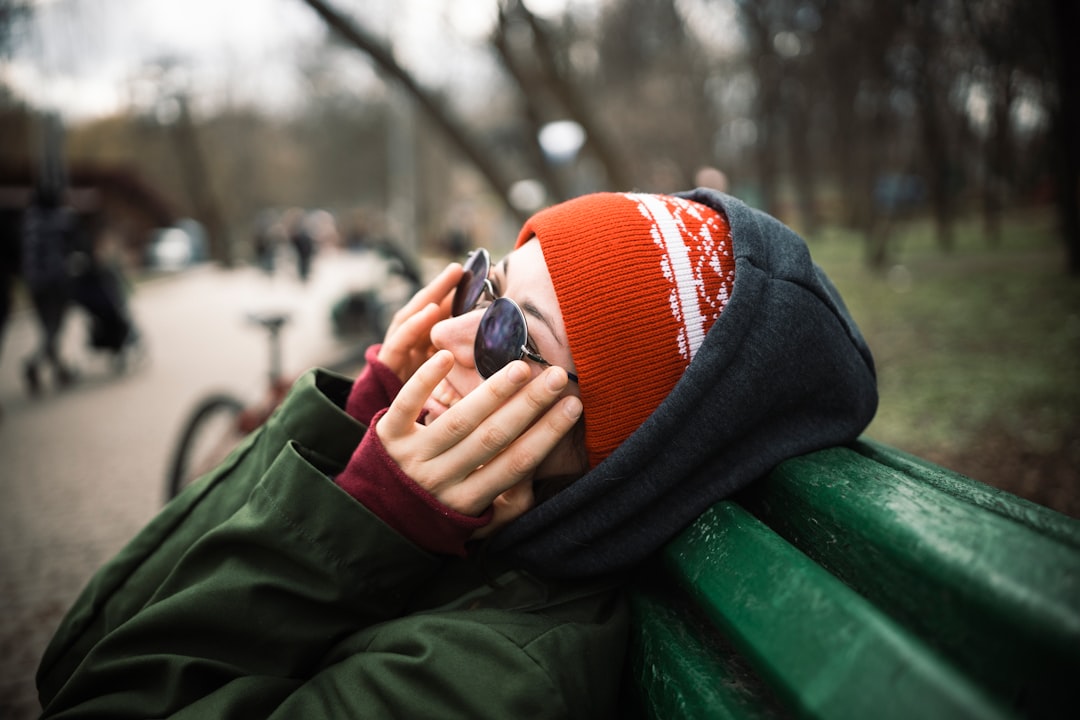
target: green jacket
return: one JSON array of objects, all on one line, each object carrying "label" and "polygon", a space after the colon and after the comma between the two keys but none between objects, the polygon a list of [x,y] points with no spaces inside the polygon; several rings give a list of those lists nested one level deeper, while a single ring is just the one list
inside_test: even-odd
[{"label": "green jacket", "polygon": [[331,481],[344,466],[366,429],[342,411],[350,381],[319,370],[304,375],[271,421],[248,439],[222,466],[165,508],[119,555],[99,571],[68,614],[43,657],[37,679],[45,718],[423,718],[603,718],[614,714],[627,625],[627,611],[612,583],[553,584],[488,559],[453,560],[426,554],[389,528]]}]

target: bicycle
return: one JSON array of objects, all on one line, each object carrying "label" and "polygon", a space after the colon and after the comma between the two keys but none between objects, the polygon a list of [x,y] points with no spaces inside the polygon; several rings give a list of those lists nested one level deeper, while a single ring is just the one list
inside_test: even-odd
[{"label": "bicycle", "polygon": [[248,314],[248,321],[262,327],[268,333],[269,357],[268,380],[264,400],[250,407],[233,395],[226,393],[213,393],[199,403],[185,424],[169,467],[166,488],[166,501],[171,500],[196,479],[218,465],[245,436],[263,424],[285,397],[293,381],[283,375],[280,334],[289,319],[289,314]]},{"label": "bicycle", "polygon": [[[185,423],[168,469],[165,492],[167,502],[175,497],[194,481],[220,464],[245,437],[266,422],[284,399],[296,378],[285,376],[282,365],[281,332],[290,320],[287,313],[250,313],[247,320],[267,331],[269,356],[266,392],[259,402],[249,405],[230,393],[213,393],[200,401]],[[414,266],[404,262],[409,258],[399,251],[391,253],[383,251],[386,273],[404,280],[405,287],[395,287],[393,282],[382,283],[378,291],[370,289],[359,293],[360,302],[349,305],[353,314],[359,313],[359,335],[352,337],[352,345],[358,351],[346,355],[325,366],[340,373],[356,368],[362,363],[362,349],[382,338],[391,316],[420,286],[421,279]]]}]

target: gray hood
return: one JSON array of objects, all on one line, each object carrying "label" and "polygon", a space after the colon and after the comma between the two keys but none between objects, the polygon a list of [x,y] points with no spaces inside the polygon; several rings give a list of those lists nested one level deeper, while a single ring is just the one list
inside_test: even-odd
[{"label": "gray hood", "polygon": [[724,212],[730,224],[736,268],[732,295],[680,381],[659,408],[613,453],[574,484],[519,518],[494,538],[489,553],[508,556],[545,576],[567,578],[591,576],[627,570],[657,550],[710,506],[763,475],[785,459],[855,439],[872,419],[878,402],[874,364],[870,350],[830,280],[811,260],[805,241],[779,221],[727,195],[712,190],[700,189],[678,195]]}]

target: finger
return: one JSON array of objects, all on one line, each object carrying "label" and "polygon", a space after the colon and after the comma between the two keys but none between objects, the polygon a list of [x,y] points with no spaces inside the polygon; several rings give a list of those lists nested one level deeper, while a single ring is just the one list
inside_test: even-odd
[{"label": "finger", "polygon": [[445,316],[438,305],[429,303],[403,322],[400,326],[388,334],[383,343],[383,350],[380,350],[380,359],[385,361],[384,355],[396,355],[407,354],[416,349],[430,347],[430,332],[434,325]]},{"label": "finger", "polygon": [[480,513],[499,496],[532,477],[539,465],[546,459],[575,424],[581,416],[581,401],[575,396],[568,396],[561,400],[547,411],[539,421],[511,443],[503,452],[468,475],[467,481],[448,489],[443,500],[469,514]]},{"label": "finger", "polygon": [[458,263],[451,263],[427,285],[417,292],[395,315],[395,321],[399,314],[403,320],[430,304],[441,304],[456,289],[462,274],[462,266]]},{"label": "finger", "polygon": [[441,304],[448,295],[452,297],[452,290],[456,288],[461,275],[461,268],[459,264],[453,263],[446,268],[429,284],[415,293],[406,304],[393,314],[384,337],[388,339],[409,319],[417,312],[431,303]]},{"label": "finger", "polygon": [[461,428],[450,427],[449,432],[459,431],[468,434],[461,437],[454,461],[466,466],[477,467],[488,462],[511,444],[532,424],[547,411],[558,398],[568,382],[566,372],[557,366],[547,369],[531,381],[518,393],[517,388],[523,383],[509,372],[502,382],[495,382],[497,375],[456,405],[455,409],[464,404],[463,413],[473,418],[475,430],[464,423]]},{"label": "finger", "polygon": [[[433,430],[432,437],[442,451],[464,442],[473,449],[464,456],[475,459],[475,465],[482,463],[485,453],[475,448],[492,446],[492,450],[485,455],[492,456],[514,437],[508,436],[504,443],[501,438],[502,429],[497,426],[487,428],[485,437],[478,440],[470,436],[494,411],[507,402],[530,379],[529,366],[523,361],[517,360],[510,363],[469,393],[432,423],[429,427]],[[458,461],[470,462],[459,453]]]},{"label": "finger", "polygon": [[379,423],[380,437],[385,437],[404,434],[414,429],[416,419],[420,414],[425,403],[438,384],[447,374],[453,366],[453,354],[447,350],[441,350],[424,362],[405,383]]},{"label": "finger", "polygon": [[455,296],[455,292],[449,292],[439,304],[440,309],[442,312],[442,316],[447,318],[451,316],[453,301]]},{"label": "finger", "polygon": [[491,476],[493,482],[498,482],[493,489],[501,492],[533,474],[540,463],[546,459],[581,417],[582,406],[580,399],[575,396],[566,396],[544,413],[541,418],[525,431],[505,450],[483,466],[479,473]]}]

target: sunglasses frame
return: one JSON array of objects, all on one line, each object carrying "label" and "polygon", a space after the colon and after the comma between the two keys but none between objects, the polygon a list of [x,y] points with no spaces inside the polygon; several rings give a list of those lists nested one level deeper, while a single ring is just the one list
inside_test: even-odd
[{"label": "sunglasses frame", "polygon": [[[452,315],[457,317],[473,310],[486,293],[492,299],[492,303],[486,309],[477,328],[477,333],[474,343],[474,354],[477,370],[483,378],[488,378],[500,369],[513,360],[526,358],[544,366],[554,366],[541,356],[527,347],[528,337],[528,328],[526,316],[518,304],[510,298],[496,296],[493,286],[488,276],[491,266],[490,254],[483,248],[478,248],[471,253],[464,264],[465,272],[456,290],[452,305]],[[491,324],[494,313],[505,312],[500,308],[512,308],[518,338],[517,347],[511,353],[516,352],[516,357],[511,357],[504,362],[494,364],[490,363],[491,354],[483,342],[484,328]],[[470,289],[477,276],[484,277],[475,298],[466,306],[463,292]],[[566,370],[569,380],[578,383],[578,376]],[[481,369],[481,363],[486,367]]]}]

